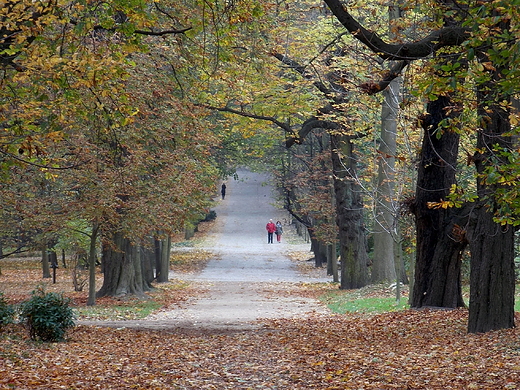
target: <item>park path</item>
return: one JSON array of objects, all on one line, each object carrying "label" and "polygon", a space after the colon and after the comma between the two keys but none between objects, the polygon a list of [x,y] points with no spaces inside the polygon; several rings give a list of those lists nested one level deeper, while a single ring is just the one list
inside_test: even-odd
[{"label": "park path", "polygon": [[[258,328],[262,326],[262,319],[283,318],[299,318],[317,313],[323,313],[327,310],[315,300],[286,293],[302,282],[330,282],[325,270],[317,277],[311,277],[298,272],[294,264],[286,255],[291,251],[309,251],[310,245],[297,236],[286,212],[276,207],[273,190],[266,175],[245,170],[238,170],[238,180],[231,179],[227,180],[227,191],[225,199],[216,201],[217,220],[214,227],[197,249],[205,249],[215,254],[202,272],[194,275],[171,274],[171,278],[179,278],[197,283],[208,291],[205,295],[190,301],[187,306],[167,308],[140,321],[114,322],[113,326],[142,327],[156,329],[179,328],[192,328],[234,330]],[[285,225],[281,243],[268,244],[265,226],[270,219],[279,220]]]}]

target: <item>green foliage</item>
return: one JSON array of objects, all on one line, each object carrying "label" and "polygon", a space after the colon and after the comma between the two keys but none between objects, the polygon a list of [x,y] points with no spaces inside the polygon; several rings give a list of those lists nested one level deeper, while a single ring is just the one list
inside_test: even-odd
[{"label": "green foliage", "polygon": [[50,342],[63,340],[66,330],[75,326],[73,309],[69,307],[70,299],[63,296],[63,294],[53,293],[45,293],[43,286],[38,288],[32,292],[32,297],[21,305],[21,310],[20,314],[21,318],[26,324],[29,330],[32,339],[39,339]]},{"label": "green foliage", "polygon": [[343,314],[349,312],[374,313],[380,313],[399,310],[408,309],[407,298],[403,297],[397,305],[395,297],[391,297],[392,292],[388,291],[366,294],[364,289],[360,290],[332,291],[320,297],[320,300],[325,303],[333,312]]},{"label": "green foliage", "polygon": [[3,325],[5,325],[9,324],[13,322],[14,314],[14,309],[12,305],[9,305],[4,297],[2,292],[0,292],[0,330]]}]

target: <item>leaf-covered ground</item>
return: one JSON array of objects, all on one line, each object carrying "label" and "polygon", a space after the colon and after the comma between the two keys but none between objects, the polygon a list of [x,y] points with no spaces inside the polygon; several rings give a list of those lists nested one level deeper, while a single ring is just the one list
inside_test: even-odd
[{"label": "leaf-covered ground", "polygon": [[304,321],[294,320],[269,321],[262,330],[243,332],[218,332],[201,329],[161,331],[118,329],[79,326],[69,333],[68,341],[60,343],[39,343],[28,340],[25,331],[18,326],[10,326],[1,334],[0,357],[0,389],[294,389],[517,389],[520,385],[520,342],[518,329],[492,332],[485,334],[466,334],[467,311],[408,311],[374,315],[342,315],[310,318]]},{"label": "leaf-covered ground", "polygon": [[[77,326],[67,334],[67,342],[43,343],[30,340],[26,329],[17,324],[4,327],[0,333],[0,389],[273,389],[379,389],[520,389],[520,332],[517,328],[474,335],[466,332],[467,310],[441,311],[406,311],[379,314],[316,315],[300,319],[264,320],[260,329],[235,331],[199,328],[160,330]],[[150,294],[149,302],[112,299],[99,300],[95,312],[79,312],[82,319],[129,319],[137,317],[144,311],[160,307],[189,304],[188,298],[204,293],[203,287],[174,280]],[[38,260],[1,262],[0,289],[11,304],[27,298],[30,292],[41,280]],[[265,294],[272,294],[315,297],[334,286],[312,285],[273,284],[266,287]],[[207,260],[207,253],[178,252],[173,259],[174,272],[197,272]],[[47,283],[47,291],[61,291],[73,298],[76,310],[85,305],[87,292],[73,292],[67,269],[59,269],[57,284]],[[365,289],[366,294],[377,297],[390,292],[374,289]],[[302,269],[310,267],[308,263],[301,263]]]},{"label": "leaf-covered ground", "polygon": [[[381,314],[318,315],[296,320],[266,320],[260,330],[234,332],[199,328],[162,331],[78,326],[68,333],[66,343],[44,343],[31,341],[22,325],[8,325],[0,334],[0,389],[260,389],[520,389],[520,333],[518,328],[477,335],[466,333],[467,311],[407,311]],[[196,287],[173,281],[151,294],[151,300],[161,305],[184,304],[187,297],[203,293]],[[2,287],[10,286],[5,295],[19,297],[40,279],[33,270],[17,270],[17,285],[11,270],[3,268]],[[315,296],[325,291],[328,287],[311,285],[287,286],[273,283],[265,294],[274,294]],[[132,300],[105,299],[97,303],[103,310],[92,317],[113,319],[117,309],[128,306],[132,315],[138,315],[139,309]],[[86,294],[69,292],[77,300]],[[366,289],[370,296],[385,293]],[[133,318],[122,313],[119,318]]]}]

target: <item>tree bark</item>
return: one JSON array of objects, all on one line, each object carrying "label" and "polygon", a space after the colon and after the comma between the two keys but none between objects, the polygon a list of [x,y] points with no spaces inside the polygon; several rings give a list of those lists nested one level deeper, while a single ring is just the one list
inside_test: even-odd
[{"label": "tree bark", "polygon": [[148,245],[144,245],[141,249],[141,253],[143,268],[143,272],[145,281],[150,285],[154,281],[155,277],[154,271],[155,263],[155,254],[154,249],[149,246],[155,244],[155,240],[151,239]]},{"label": "tree bark", "polygon": [[48,246],[46,243],[43,247],[42,252],[42,277],[45,278],[51,278],[49,263],[48,250]]},{"label": "tree bark", "polygon": [[394,281],[396,277],[396,272],[394,254],[394,239],[393,234],[397,228],[396,209],[393,205],[394,199],[395,162],[397,129],[397,114],[399,110],[399,92],[400,86],[399,79],[395,79],[383,92],[384,100],[382,104],[382,115],[381,134],[379,147],[378,176],[378,184],[375,203],[375,223],[373,235],[374,241],[374,252],[371,276],[372,283]]},{"label": "tree bark", "polygon": [[109,296],[121,296],[129,294],[139,296],[150,290],[150,286],[144,279],[142,268],[140,252],[140,247],[133,245],[129,239],[124,237],[121,232],[117,232],[112,235],[112,246],[105,244],[103,250],[102,262],[103,260],[104,277],[103,284],[97,295],[98,297]]},{"label": "tree bark", "polygon": [[87,304],[89,306],[95,305],[96,291],[96,251],[97,239],[100,226],[98,223],[94,223],[92,227],[92,233],[90,239],[89,256],[88,260],[89,268],[89,290]]},{"label": "tree bark", "polygon": [[514,263],[514,229],[510,226],[501,226],[493,221],[493,214],[488,211],[486,205],[482,204],[472,215],[472,222],[470,246],[471,252],[470,295],[468,332],[475,333],[514,327],[515,280]]},{"label": "tree bark", "polygon": [[156,279],[157,282],[162,283],[167,282],[169,279],[170,257],[171,243],[171,239],[168,235],[168,237],[162,240],[161,241],[160,264],[160,272],[158,272]]},{"label": "tree bark", "polygon": [[340,289],[355,289],[363,287],[368,283],[368,262],[366,235],[363,218],[363,206],[360,189],[355,176],[356,170],[356,163],[352,144],[348,136],[335,132],[331,136],[331,148],[337,216],[337,223],[340,233],[341,276]]},{"label": "tree bark", "polygon": [[[507,104],[499,105],[510,101],[510,96],[497,89],[496,84],[502,77],[502,67],[489,71],[489,81],[477,87],[478,110],[482,126],[477,137],[477,151],[473,157],[479,176],[477,188],[480,203],[472,215],[469,231],[471,255],[470,296],[468,331],[473,333],[514,327],[514,300],[515,284],[514,261],[514,227],[507,224],[501,225],[493,220],[494,216],[499,210],[499,201],[496,197],[496,190],[501,188],[500,184],[488,180],[487,169],[495,170],[495,164],[507,164],[507,158],[495,153],[512,150],[511,128]],[[507,22],[500,25],[503,30],[507,30]],[[487,61],[487,57],[484,53],[479,59]]]},{"label": "tree bark", "polygon": [[[161,258],[162,250],[162,241],[159,239],[155,237],[154,240],[154,249],[155,269],[155,279],[157,279],[160,277],[162,264]],[[159,234],[159,232],[156,233]]]},{"label": "tree bark", "polygon": [[454,234],[458,226],[466,225],[458,219],[461,209],[428,208],[428,202],[438,202],[445,200],[455,179],[459,140],[459,135],[455,132],[439,130],[439,123],[447,117],[445,110],[453,105],[448,97],[439,96],[437,100],[428,103],[428,115],[423,121],[424,135],[422,145],[421,161],[419,165],[414,208],[414,212],[416,219],[416,231],[417,239],[414,289],[411,303],[412,307],[434,306],[455,308],[464,306],[460,279],[461,257],[467,243],[465,237],[460,234]]},{"label": "tree bark", "polygon": [[317,239],[311,235],[311,250],[313,251],[315,258],[315,267],[318,268],[324,267],[322,265],[327,263],[327,246],[324,242]]}]

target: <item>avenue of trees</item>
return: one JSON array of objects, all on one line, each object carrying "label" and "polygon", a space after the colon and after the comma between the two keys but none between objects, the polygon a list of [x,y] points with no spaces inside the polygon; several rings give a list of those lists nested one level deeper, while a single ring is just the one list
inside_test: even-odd
[{"label": "avenue of trees", "polygon": [[[309,230],[317,265],[326,264],[345,290],[381,282],[411,282],[410,306],[454,308],[465,306],[462,293],[463,271],[469,267],[469,333],[514,327],[515,259],[515,233],[518,223],[518,104],[519,18],[515,1],[446,1],[381,3],[377,1],[362,3],[336,0],[287,2],[244,0],[122,1],[6,0],[0,12],[0,159],[1,235],[3,256],[29,249],[53,256],[59,248],[85,252],[91,272],[89,304],[94,304],[96,295],[144,294],[154,281],[167,281],[169,237],[206,216],[218,179],[232,174],[237,165],[268,166],[273,170],[286,209]],[[99,259],[104,275],[103,285],[95,287],[94,270]],[[336,271],[336,253],[340,256],[341,271]]]}]

